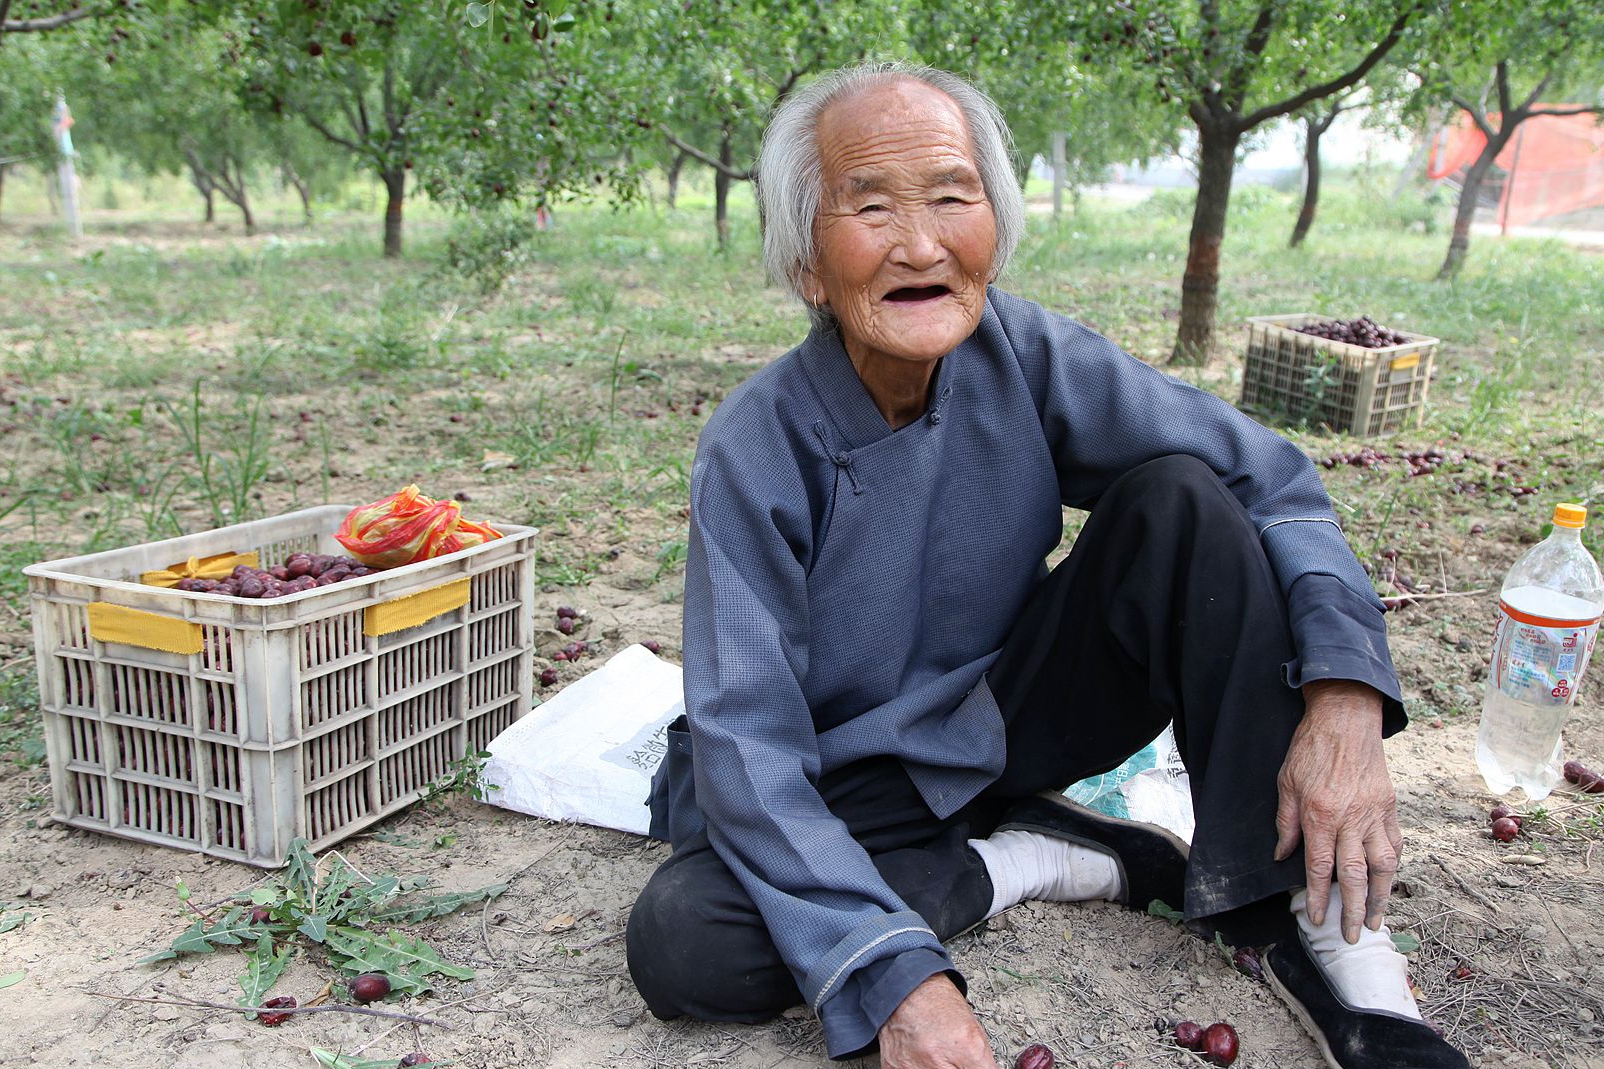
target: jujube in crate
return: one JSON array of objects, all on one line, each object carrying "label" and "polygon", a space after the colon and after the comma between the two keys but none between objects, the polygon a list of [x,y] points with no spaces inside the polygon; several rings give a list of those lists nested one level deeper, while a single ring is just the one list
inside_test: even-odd
[{"label": "jujube in crate", "polygon": [[209,593],[254,599],[275,598],[330,585],[352,578],[360,578],[380,570],[371,568],[348,556],[301,553],[292,553],[282,564],[264,569],[241,564],[225,579],[185,578],[174,584],[176,589],[199,593]]}]

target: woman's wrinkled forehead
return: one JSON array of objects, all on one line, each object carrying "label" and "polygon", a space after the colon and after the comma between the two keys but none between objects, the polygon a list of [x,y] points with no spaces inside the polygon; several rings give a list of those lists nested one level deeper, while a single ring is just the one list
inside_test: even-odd
[{"label": "woman's wrinkled forehead", "polygon": [[870,86],[833,100],[821,113],[817,127],[817,142],[825,196],[880,191],[886,183],[911,178],[927,185],[979,183],[979,173],[972,140],[962,109],[948,95],[925,83],[907,77]]}]

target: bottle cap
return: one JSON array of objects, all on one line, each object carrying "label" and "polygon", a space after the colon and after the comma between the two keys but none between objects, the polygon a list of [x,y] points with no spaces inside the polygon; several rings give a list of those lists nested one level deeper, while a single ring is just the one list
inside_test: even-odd
[{"label": "bottle cap", "polygon": [[1585,528],[1587,511],[1585,506],[1571,503],[1563,503],[1556,506],[1553,517],[1553,522],[1556,526],[1575,529]]}]

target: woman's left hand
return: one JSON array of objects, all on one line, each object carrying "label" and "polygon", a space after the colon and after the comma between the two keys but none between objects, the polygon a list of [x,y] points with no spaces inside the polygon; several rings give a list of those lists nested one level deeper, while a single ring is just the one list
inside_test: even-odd
[{"label": "woman's left hand", "polygon": [[1303,685],[1306,713],[1296,730],[1278,778],[1279,791],[1277,861],[1290,856],[1301,840],[1304,845],[1309,917],[1315,924],[1323,923],[1329,901],[1331,880],[1335,877],[1342,891],[1342,933],[1349,944],[1357,941],[1362,923],[1375,930],[1381,925],[1397,869],[1402,842],[1393,787],[1387,771],[1381,733],[1382,698],[1373,688],[1358,682],[1323,679]]},{"label": "woman's left hand", "polygon": [[965,997],[945,974],[938,974],[924,981],[909,994],[879,1030],[882,1069],[998,1069],[986,1035]]}]

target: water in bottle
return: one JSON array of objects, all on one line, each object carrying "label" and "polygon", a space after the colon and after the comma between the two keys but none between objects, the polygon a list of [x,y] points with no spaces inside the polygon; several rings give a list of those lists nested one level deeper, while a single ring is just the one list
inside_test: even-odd
[{"label": "water in bottle", "polygon": [[1476,762],[1489,788],[1500,795],[1520,786],[1532,802],[1546,797],[1562,776],[1559,761],[1561,731],[1596,640],[1604,597],[1604,578],[1580,539],[1587,512],[1581,505],[1561,504],[1555,508],[1553,533],[1519,559],[1508,574],[1501,590],[1500,612],[1477,741]]}]

